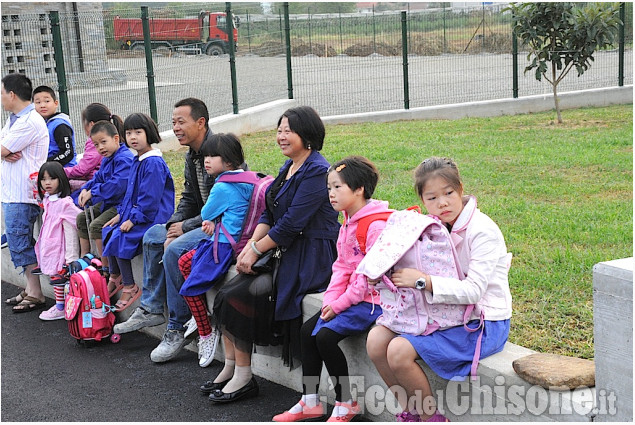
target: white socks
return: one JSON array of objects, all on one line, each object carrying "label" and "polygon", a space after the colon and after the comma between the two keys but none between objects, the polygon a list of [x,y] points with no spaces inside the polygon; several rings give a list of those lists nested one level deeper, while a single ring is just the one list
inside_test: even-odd
[{"label": "white socks", "polygon": [[352,400],[348,400],[342,404],[336,404],[333,409],[331,417],[341,417],[346,416],[349,412],[349,410],[347,406],[351,406],[353,401]]},{"label": "white socks", "polygon": [[250,381],[252,377],[252,373],[251,366],[235,366],[233,376],[229,382],[225,386],[221,391],[226,394],[234,392],[244,387]]},{"label": "white socks", "polygon": [[224,367],[219,374],[214,380],[213,383],[218,383],[226,381],[232,378],[234,374],[235,364],[235,360],[231,359],[227,359],[226,358]]},{"label": "white socks", "polygon": [[[307,408],[312,408],[320,404],[320,402],[318,394],[309,394],[307,395],[303,395],[301,399],[305,404]],[[303,412],[303,406],[299,403],[295,404],[288,412],[295,414]]]}]

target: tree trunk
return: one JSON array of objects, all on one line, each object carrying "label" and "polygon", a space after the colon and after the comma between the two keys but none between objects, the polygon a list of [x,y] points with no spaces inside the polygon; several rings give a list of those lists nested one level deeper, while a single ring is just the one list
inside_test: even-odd
[{"label": "tree trunk", "polygon": [[556,69],[555,62],[552,62],[552,82],[553,92],[558,124],[562,124],[562,120],[560,108],[559,101],[557,94],[557,89],[558,81],[556,78]]}]

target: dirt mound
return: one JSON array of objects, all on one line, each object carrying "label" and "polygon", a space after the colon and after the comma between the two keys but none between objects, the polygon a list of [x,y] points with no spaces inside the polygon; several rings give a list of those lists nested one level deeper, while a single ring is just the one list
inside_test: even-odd
[{"label": "dirt mound", "polygon": [[[251,53],[261,56],[266,57],[271,57],[286,53],[284,45],[279,42],[273,41],[267,41],[258,46],[251,45]],[[249,53],[247,46],[242,46],[241,53]]]},{"label": "dirt mound", "polygon": [[389,45],[384,43],[370,43],[366,44],[355,44],[350,46],[344,50],[344,53],[349,56],[368,56],[374,53],[379,54],[383,56],[397,56],[401,55],[401,50],[400,46]]},{"label": "dirt mound", "polygon": [[310,54],[315,55],[321,57],[329,57],[336,56],[336,52],[334,48],[330,46],[326,46],[325,44],[317,43],[307,44],[303,42],[299,44],[292,44],[291,52],[292,56],[305,56]]}]

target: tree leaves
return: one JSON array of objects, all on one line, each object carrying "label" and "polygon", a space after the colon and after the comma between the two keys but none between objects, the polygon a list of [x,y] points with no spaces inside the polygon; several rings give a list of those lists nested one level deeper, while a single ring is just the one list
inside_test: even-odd
[{"label": "tree leaves", "polygon": [[[512,26],[515,34],[530,50],[527,58],[530,63],[525,69],[525,73],[535,69],[535,78],[541,82],[543,77],[553,85],[555,101],[560,123],[561,121],[557,98],[557,85],[574,66],[580,76],[589,68],[594,59],[593,55],[596,50],[610,47],[617,38],[619,27],[623,24],[619,18],[619,3],[591,3],[584,7],[567,2],[512,3],[504,10],[509,10],[513,13]],[[546,74],[551,66],[552,80]]]}]

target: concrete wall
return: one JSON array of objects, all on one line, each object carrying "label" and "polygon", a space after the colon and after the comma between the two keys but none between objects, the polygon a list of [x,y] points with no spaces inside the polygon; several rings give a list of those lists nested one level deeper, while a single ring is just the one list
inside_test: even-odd
[{"label": "concrete wall", "polygon": [[[415,108],[407,110],[395,110],[356,114],[331,116],[324,119],[325,124],[346,124],[364,122],[388,122],[402,120],[446,119],[457,119],[469,117],[486,117],[532,113],[548,111],[554,109],[553,95],[537,95],[523,97],[516,99],[512,98]],[[627,86],[575,91],[559,93],[560,104],[562,110],[594,106],[598,107],[616,104],[626,104],[633,103],[633,85]]]},{"label": "concrete wall", "polygon": [[[593,269],[594,348],[595,352],[596,382],[596,392],[597,396],[615,397],[615,411],[608,406],[606,411],[599,412],[594,421],[609,421],[632,422],[633,418],[633,257],[596,264]],[[603,405],[598,402],[598,408]]]}]

